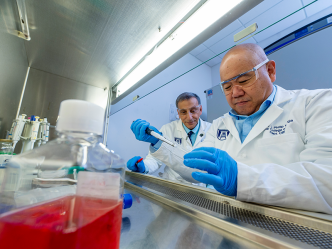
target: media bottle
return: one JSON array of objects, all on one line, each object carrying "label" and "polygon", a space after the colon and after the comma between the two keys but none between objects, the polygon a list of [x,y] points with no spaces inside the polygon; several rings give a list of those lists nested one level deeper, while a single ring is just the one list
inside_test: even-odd
[{"label": "media bottle", "polygon": [[121,226],[125,164],[121,157],[107,149],[100,141],[104,125],[104,109],[97,105],[82,100],[66,100],[61,103],[56,129],[59,136],[54,140],[33,150],[13,157],[7,165],[0,193],[0,248],[32,248],[36,249],[53,248],[101,248],[119,248]]}]

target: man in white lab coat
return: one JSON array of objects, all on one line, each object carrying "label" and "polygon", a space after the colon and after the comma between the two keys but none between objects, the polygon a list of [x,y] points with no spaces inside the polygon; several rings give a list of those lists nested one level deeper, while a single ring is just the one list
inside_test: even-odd
[{"label": "man in white lab coat", "polygon": [[264,51],[256,44],[244,44],[232,48],[223,58],[220,69],[221,87],[230,106],[231,111],[213,122],[204,142],[200,144],[200,148],[194,150],[184,156],[184,161],[180,160],[173,149],[164,143],[152,155],[162,161],[177,160],[177,167],[188,167],[205,171],[192,173],[193,180],[213,185],[220,193],[230,196],[235,196],[237,200],[322,212],[332,214],[332,89],[314,90],[297,90],[289,91],[273,84],[276,78],[275,61],[268,61]]},{"label": "man in white lab coat", "polygon": [[[180,94],[176,100],[177,111],[180,119],[164,125],[160,130],[163,135],[171,141],[175,141],[184,151],[190,152],[195,148],[205,139],[205,135],[212,124],[199,119],[202,113],[202,105],[199,96],[194,93],[185,92],[185,93]],[[162,165],[161,161],[153,157],[150,152],[144,160],[138,156],[134,157],[127,162],[127,168],[135,172],[139,172],[145,174],[152,173],[159,169]],[[172,162],[167,162],[164,170],[163,177],[166,179],[179,181],[185,183],[191,183],[187,181],[177,173],[177,169],[172,167]],[[156,140],[156,145],[159,149],[161,142],[157,143],[159,139],[152,138],[152,140]],[[133,129],[135,124],[140,124],[139,120],[132,124],[131,130]],[[191,171],[191,169],[182,167],[181,170],[185,169]]]}]

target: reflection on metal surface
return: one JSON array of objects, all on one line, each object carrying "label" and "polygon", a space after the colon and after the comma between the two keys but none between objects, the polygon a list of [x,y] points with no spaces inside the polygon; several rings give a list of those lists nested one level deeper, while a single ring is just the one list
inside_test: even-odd
[{"label": "reflection on metal surface", "polygon": [[[134,1],[112,0],[88,1],[48,0],[28,0],[26,5],[32,40],[25,43],[30,67],[59,75],[77,81],[104,88],[112,85],[120,79],[160,38],[162,33],[170,29],[180,20],[184,13],[191,9],[199,0],[192,1],[184,0],[144,0]],[[160,25],[162,32],[157,29]]]},{"label": "reflection on metal surface", "polygon": [[[226,234],[226,233],[231,234],[235,237],[232,242],[242,240],[249,244],[251,242],[257,245],[254,247],[263,246],[273,248],[300,248],[299,246],[288,244],[289,240],[280,240],[280,238],[276,238],[272,237],[262,234],[241,225],[241,223],[235,222],[231,219],[221,219],[210,215],[202,211],[182,204],[148,191],[143,188],[136,186],[126,182],[125,187],[126,189],[134,191],[158,202],[169,206],[174,209],[179,213],[186,217],[189,217],[197,222],[203,222],[218,229]],[[174,228],[173,233],[180,234],[179,231],[175,231],[183,224],[179,223],[173,226]],[[164,238],[168,240],[174,239],[172,234],[161,233],[166,237]],[[304,244],[300,243],[302,248],[312,248]],[[209,248],[201,245],[197,248]],[[191,248],[190,244],[187,246],[182,247],[184,248]],[[160,233],[160,228],[155,228],[155,230],[159,230],[158,233]],[[189,238],[187,243],[191,241]],[[182,248],[174,246],[174,248]],[[233,245],[232,247],[239,245]]]},{"label": "reflection on metal surface", "polygon": [[[76,99],[85,100],[96,104],[104,108],[106,108],[108,92],[103,89],[71,80],[52,74],[31,68],[24,95],[20,112],[28,115],[37,115],[42,118],[47,117],[50,124],[55,126],[61,101],[68,99]],[[49,137],[51,141],[56,136],[55,129],[50,129]],[[20,144],[19,142],[16,151],[20,151]]]},{"label": "reflection on metal surface", "polygon": [[20,20],[21,30],[23,32],[18,31],[18,35],[19,37],[29,41],[31,39],[29,31],[28,20],[26,11],[25,0],[16,0],[19,16]]},{"label": "reflection on metal surface", "polygon": [[9,131],[12,123],[15,117],[20,99],[21,92],[28,66],[26,54],[24,46],[24,40],[17,38],[17,31],[19,27],[16,2],[11,0],[0,0],[0,48],[1,52],[0,61],[0,125],[0,138],[6,138],[6,131]]},{"label": "reflection on metal surface", "polygon": [[193,188],[192,186],[172,183],[168,181],[138,174],[130,173],[126,175],[126,179],[143,189],[176,202],[204,212],[224,220],[227,220],[241,224],[241,227],[249,227],[251,231],[257,231],[272,237],[279,236],[284,242],[287,238],[289,243],[296,245],[301,242],[316,246],[323,248],[328,248],[332,247],[331,222],[328,222],[308,217],[257,205],[247,203],[243,203],[221,195],[198,188]]},{"label": "reflection on metal surface", "polygon": [[20,99],[16,115],[15,119],[17,119],[19,115],[22,102],[26,86],[27,81],[28,79],[30,68],[31,67],[28,67],[25,78],[23,85],[23,86]]},{"label": "reflection on metal surface", "polygon": [[[168,249],[177,248],[182,249],[186,248],[195,249],[210,248],[208,249],[233,248],[263,248],[257,244],[241,238],[225,231],[219,229],[207,223],[187,215],[175,208],[144,196],[137,192],[131,189],[125,189],[129,193],[134,197],[133,205],[131,208],[123,210],[123,219],[122,227],[126,227],[121,231],[120,249]],[[130,227],[128,230],[128,219],[130,222]]]}]

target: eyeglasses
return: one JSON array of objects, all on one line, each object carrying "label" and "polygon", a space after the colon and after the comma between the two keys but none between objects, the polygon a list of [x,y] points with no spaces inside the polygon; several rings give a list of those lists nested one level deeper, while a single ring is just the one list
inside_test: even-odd
[{"label": "eyeglasses", "polygon": [[270,60],[266,58],[266,60],[256,66],[252,69],[243,73],[240,74],[228,80],[220,82],[220,86],[222,91],[226,96],[233,92],[233,86],[236,85],[242,88],[246,88],[251,86],[256,82],[259,77],[258,71],[257,70],[264,65]]},{"label": "eyeglasses", "polygon": [[[197,114],[201,111],[200,110],[201,105],[198,105],[198,106],[190,108],[189,110],[191,114]],[[180,116],[186,116],[188,112],[188,109],[178,109],[178,112]]]}]

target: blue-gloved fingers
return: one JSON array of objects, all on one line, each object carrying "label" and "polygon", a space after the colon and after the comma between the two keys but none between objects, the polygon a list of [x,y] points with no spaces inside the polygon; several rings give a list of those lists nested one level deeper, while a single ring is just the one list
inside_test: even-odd
[{"label": "blue-gloved fingers", "polygon": [[206,171],[211,174],[218,174],[219,170],[220,170],[218,166],[216,164],[204,159],[185,159],[183,164],[191,168],[199,169],[205,171]]},{"label": "blue-gloved fingers", "polygon": [[159,130],[152,126],[148,127],[157,133],[160,134],[162,134]]},{"label": "blue-gloved fingers", "polygon": [[201,151],[202,150],[213,154],[219,149],[217,149],[213,147],[199,147],[201,148],[197,148],[192,151]]},{"label": "blue-gloved fingers", "polygon": [[132,126],[132,130],[135,135],[136,135],[137,131],[137,127],[139,124],[139,120],[138,122],[134,122]]},{"label": "blue-gloved fingers", "polygon": [[216,160],[215,155],[211,153],[203,150],[195,150],[191,151],[191,152],[184,155],[184,159],[204,159],[208,160],[212,162],[215,162]]},{"label": "blue-gloved fingers", "polygon": [[139,130],[139,134],[143,136],[144,135],[146,134],[146,135],[149,135],[147,134],[146,133],[146,129],[149,127],[149,123],[148,122],[144,122],[143,124],[143,121],[140,125]]},{"label": "blue-gloved fingers", "polygon": [[203,183],[208,184],[219,187],[224,185],[224,183],[223,179],[219,176],[214,175],[206,173],[197,172],[193,172],[192,175],[193,178],[198,181]]},{"label": "blue-gloved fingers", "polygon": [[136,162],[142,157],[136,156],[134,157],[129,160],[128,159],[127,166],[128,169],[133,171],[136,172],[138,171],[138,169],[135,164],[136,164]]},{"label": "blue-gloved fingers", "polygon": [[145,172],[145,166],[143,161],[142,161],[138,163],[137,162],[138,172],[142,173]]},{"label": "blue-gloved fingers", "polygon": [[135,132],[135,128],[141,120],[142,119],[138,119],[134,121],[131,125],[131,129],[134,133]]}]

